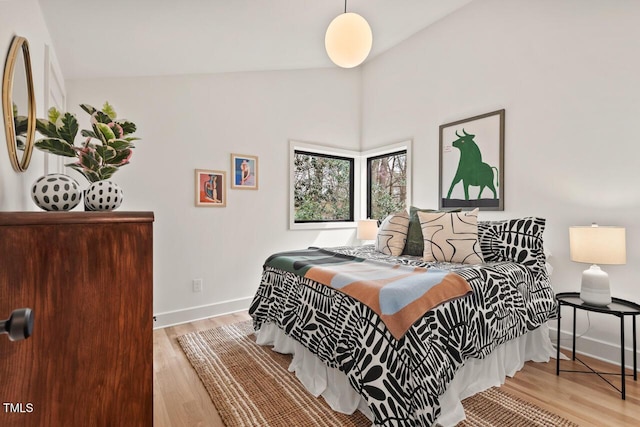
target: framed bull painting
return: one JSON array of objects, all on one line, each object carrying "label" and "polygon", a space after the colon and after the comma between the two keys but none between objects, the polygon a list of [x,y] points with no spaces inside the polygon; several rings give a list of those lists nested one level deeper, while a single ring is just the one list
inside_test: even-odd
[{"label": "framed bull painting", "polygon": [[453,208],[491,210],[504,210],[504,133],[505,109],[500,110],[441,125],[439,130],[440,148],[439,163],[440,167],[439,192],[439,209]]}]

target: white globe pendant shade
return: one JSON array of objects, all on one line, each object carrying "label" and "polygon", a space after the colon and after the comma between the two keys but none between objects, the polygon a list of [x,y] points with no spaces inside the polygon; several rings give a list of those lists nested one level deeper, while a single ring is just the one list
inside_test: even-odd
[{"label": "white globe pendant shade", "polygon": [[361,16],[355,13],[348,12],[337,16],[330,24],[327,29],[325,37],[325,47],[328,55],[335,64],[343,68],[352,68],[361,64],[367,57],[370,52],[372,45],[372,31],[367,21]]}]

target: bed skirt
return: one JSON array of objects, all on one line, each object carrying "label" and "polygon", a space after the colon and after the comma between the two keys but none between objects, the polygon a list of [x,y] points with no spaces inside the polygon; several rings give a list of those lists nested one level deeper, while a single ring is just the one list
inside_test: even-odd
[{"label": "bed skirt", "polygon": [[[499,346],[488,356],[483,359],[469,359],[458,371],[444,394],[440,397],[441,414],[435,423],[444,427],[453,426],[466,418],[461,400],[494,386],[498,386],[504,383],[507,375],[511,377],[524,366],[525,361],[548,362],[555,352],[549,337],[548,325],[546,323],[535,330]],[[301,344],[289,337],[280,329],[272,323],[265,323],[256,334],[258,345],[273,345],[273,350],[285,354],[292,354],[293,358],[288,370],[294,372],[305,388],[314,396],[322,396],[333,410],[351,415],[358,409],[372,421],[373,417],[364,400],[350,385],[345,374],[338,370],[327,366]]]}]

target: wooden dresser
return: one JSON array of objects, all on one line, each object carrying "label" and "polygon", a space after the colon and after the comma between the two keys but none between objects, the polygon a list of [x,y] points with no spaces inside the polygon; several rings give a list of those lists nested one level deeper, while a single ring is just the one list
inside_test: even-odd
[{"label": "wooden dresser", "polygon": [[151,426],[153,422],[153,351],[152,316],[153,260],[152,246],[154,217],[152,212],[0,212],[0,319],[7,319],[14,309],[30,307],[34,315],[33,335],[26,340],[11,342],[6,334],[0,337],[0,426]]}]

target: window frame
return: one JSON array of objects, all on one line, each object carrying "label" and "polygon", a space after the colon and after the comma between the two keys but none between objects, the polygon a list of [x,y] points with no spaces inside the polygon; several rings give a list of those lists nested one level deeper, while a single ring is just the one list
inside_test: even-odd
[{"label": "window frame", "polygon": [[[406,150],[401,150],[393,152],[371,156],[365,157],[364,162],[366,170],[366,193],[365,191],[366,199],[365,207],[366,209],[366,217],[371,219],[372,213],[372,188],[371,163],[376,160],[386,158],[392,156],[405,155],[406,159],[408,159]],[[406,172],[406,166],[405,168],[405,174]],[[385,218],[380,218],[381,220]],[[406,176],[405,179],[406,182]],[[406,183],[405,186],[406,189]]]},{"label": "window frame", "polygon": [[384,157],[395,153],[406,152],[406,207],[407,211],[412,202],[412,140],[406,140],[401,142],[390,144],[373,149],[361,152],[361,157],[363,166],[361,179],[364,184],[365,191],[362,192],[362,197],[361,204],[363,207],[362,218],[369,218],[370,212],[370,204],[372,183],[370,179],[369,164],[369,160]]},{"label": "window frame", "polygon": [[[323,229],[355,228],[360,211],[360,200],[361,196],[360,183],[361,167],[360,156],[360,152],[336,148],[298,141],[290,141],[289,158],[289,172],[290,176],[289,183],[289,229],[294,230]],[[295,181],[294,168],[296,151],[308,154],[314,154],[324,157],[337,158],[343,160],[349,160],[352,162],[351,179],[351,191],[350,204],[351,218],[347,220],[313,221],[305,221],[297,222],[295,219],[295,189],[294,185]]]},{"label": "window frame", "polygon": [[[358,220],[367,218],[367,201],[370,185],[367,178],[368,169],[367,164],[368,158],[374,157],[401,151],[406,151],[407,158],[406,163],[406,207],[411,206],[413,196],[412,191],[412,140],[410,139],[368,150],[361,151],[342,149],[324,145],[294,140],[289,140],[289,230],[336,229],[356,228]],[[353,189],[352,193],[353,199],[353,221],[295,222],[295,215],[294,184],[295,180],[294,169],[296,150],[309,153],[353,159],[353,174],[352,181]]]}]

